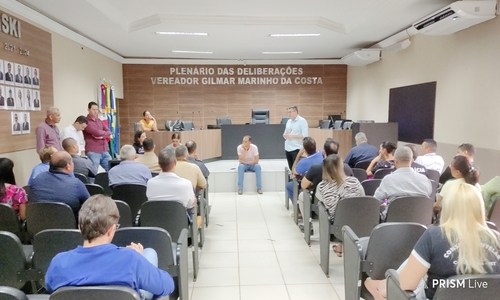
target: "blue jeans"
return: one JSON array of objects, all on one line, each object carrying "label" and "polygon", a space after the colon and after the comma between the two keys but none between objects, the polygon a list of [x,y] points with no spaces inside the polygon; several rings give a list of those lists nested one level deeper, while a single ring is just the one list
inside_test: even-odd
[{"label": "blue jeans", "polygon": [[262,167],[258,164],[252,165],[248,165],[242,164],[240,163],[238,167],[238,189],[241,190],[243,189],[244,173],[248,171],[253,172],[255,172],[256,176],[256,181],[257,189],[262,189],[261,168]]},{"label": "blue jeans", "polygon": [[291,202],[293,195],[293,181],[290,181],[286,183],[286,188],[288,197],[290,200]]},{"label": "blue jeans", "polygon": [[[158,258],[157,253],[154,249],[150,248],[144,248],[143,251],[142,255],[152,264],[156,267],[158,266]],[[153,298],[153,294],[147,291],[141,289],[141,295],[143,299],[151,299]]]},{"label": "blue jeans", "polygon": [[109,171],[109,162],[112,158],[108,152],[99,152],[101,153],[93,152],[87,152],[86,154],[91,161],[96,169],[97,171],[100,164],[106,172]]}]

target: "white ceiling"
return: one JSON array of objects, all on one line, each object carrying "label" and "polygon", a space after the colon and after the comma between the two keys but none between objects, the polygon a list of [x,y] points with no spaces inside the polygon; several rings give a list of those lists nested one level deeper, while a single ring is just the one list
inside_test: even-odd
[{"label": "white ceiling", "polygon": [[[217,60],[275,60],[338,59],[356,50],[369,47],[409,27],[412,23],[455,1],[452,0],[255,0],[251,1],[231,0],[45,0],[17,0],[49,18],[101,45],[124,58],[212,59]],[[156,31],[207,32],[209,36],[168,36],[155,34]],[[320,37],[268,37],[274,33],[320,33]],[[265,51],[301,51],[303,54],[269,55],[261,54]],[[172,50],[207,51],[214,54],[196,54],[172,53]]]}]

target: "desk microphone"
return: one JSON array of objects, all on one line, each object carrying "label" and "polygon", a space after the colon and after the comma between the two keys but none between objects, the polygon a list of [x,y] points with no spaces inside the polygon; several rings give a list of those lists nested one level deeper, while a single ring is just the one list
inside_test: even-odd
[{"label": "desk microphone", "polygon": [[200,130],[203,130],[204,126],[203,118],[201,117],[201,113],[199,110],[198,112],[201,124]]}]

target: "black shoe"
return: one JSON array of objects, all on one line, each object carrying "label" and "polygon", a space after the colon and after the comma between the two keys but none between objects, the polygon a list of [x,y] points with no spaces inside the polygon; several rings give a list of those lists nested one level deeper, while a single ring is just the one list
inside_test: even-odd
[{"label": "black shoe", "polygon": [[[310,225],[310,235],[314,235],[313,226],[311,222]],[[299,229],[300,229],[303,234],[304,232],[304,225],[299,225]]]}]

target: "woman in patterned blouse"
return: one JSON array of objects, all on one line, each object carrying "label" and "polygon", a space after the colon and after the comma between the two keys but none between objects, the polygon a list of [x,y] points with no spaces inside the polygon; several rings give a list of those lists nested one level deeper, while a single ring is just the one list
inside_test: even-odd
[{"label": "woman in patterned blouse", "polygon": [[18,214],[20,221],[25,219],[26,204],[28,200],[27,194],[23,188],[16,186],[15,177],[13,171],[14,164],[13,161],[7,158],[0,158],[0,202],[10,204]]}]

